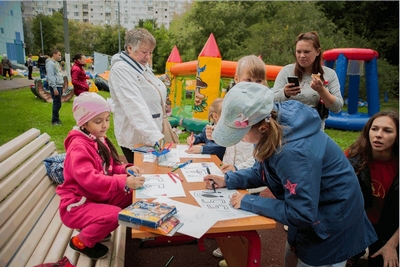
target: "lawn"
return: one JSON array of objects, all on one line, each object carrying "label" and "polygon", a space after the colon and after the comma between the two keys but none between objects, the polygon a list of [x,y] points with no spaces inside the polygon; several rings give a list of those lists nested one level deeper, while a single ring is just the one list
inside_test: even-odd
[{"label": "lawn", "polygon": [[[51,116],[52,104],[35,98],[35,97],[29,88],[5,91],[0,92],[0,103],[3,113],[0,119],[1,128],[0,133],[0,146],[31,128],[38,128],[42,133],[45,132],[51,136],[57,147],[59,154],[64,152],[63,142],[66,136],[75,124],[72,113],[72,101],[64,102],[60,111],[60,118],[63,124],[55,127],[51,123]],[[326,129],[326,133],[344,150],[358,137],[359,132],[355,131],[345,131],[333,129]],[[394,108],[399,109],[399,103],[398,99],[391,99],[387,102],[381,101],[381,110],[388,108]],[[110,128],[107,133],[108,137],[111,139],[118,149],[120,154],[123,154],[117,145],[113,129],[113,119],[111,115]],[[106,98],[110,97],[109,92],[99,91],[99,94]],[[180,137],[181,142],[185,142],[187,134],[183,133]],[[360,112],[367,112],[367,107],[358,108]]]}]

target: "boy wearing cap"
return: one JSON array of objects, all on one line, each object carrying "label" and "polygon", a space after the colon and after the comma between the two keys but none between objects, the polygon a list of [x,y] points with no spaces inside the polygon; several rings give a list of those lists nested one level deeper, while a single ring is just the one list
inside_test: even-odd
[{"label": "boy wearing cap", "polygon": [[375,242],[377,238],[363,208],[363,198],[354,172],[344,154],[334,141],[320,129],[321,121],[317,111],[297,101],[288,101],[281,103],[273,103],[274,92],[259,84],[243,82],[233,87],[224,98],[221,117],[212,134],[214,141],[222,146],[232,146],[242,140],[256,145],[254,151],[256,162],[253,167],[232,172],[227,172],[224,176],[208,175],[204,178],[207,188],[212,189],[211,180],[218,187],[226,187],[230,189],[267,186],[276,198],[268,198],[251,195],[236,194],[231,197],[231,206],[272,218],[289,227],[285,260],[285,266],[331,266],[344,267],[348,258],[364,250],[369,245]]},{"label": "boy wearing cap", "polygon": [[107,255],[108,247],[100,243],[111,238],[110,233],[118,227],[118,212],[132,203],[131,190],[141,187],[144,182],[144,177],[135,177],[128,173],[129,169],[135,173],[140,174],[141,170],[131,164],[121,164],[116,148],[107,137],[106,133],[109,127],[110,107],[106,100],[96,93],[85,92],[74,98],[73,107],[73,115],[77,124],[69,133],[64,143],[66,152],[66,156],[64,164],[64,183],[56,188],[56,192],[60,197],[59,211],[62,222],[69,228],[81,230],[79,234],[70,240],[70,247],[75,250],[93,259],[98,259]]}]

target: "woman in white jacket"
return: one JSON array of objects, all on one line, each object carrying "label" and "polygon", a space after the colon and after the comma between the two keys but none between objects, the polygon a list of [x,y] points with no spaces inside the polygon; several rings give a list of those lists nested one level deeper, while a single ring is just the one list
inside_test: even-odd
[{"label": "woman in white jacket", "polygon": [[114,130],[117,141],[129,163],[133,163],[133,154],[132,150],[136,144],[145,144],[153,146],[155,143],[164,138],[162,132],[162,127],[164,108],[164,104],[166,100],[166,88],[162,81],[155,76],[148,63],[152,56],[152,52],[156,46],[156,40],[146,29],[138,28],[126,32],[124,51],[112,57],[109,81],[110,94],[114,104]]}]

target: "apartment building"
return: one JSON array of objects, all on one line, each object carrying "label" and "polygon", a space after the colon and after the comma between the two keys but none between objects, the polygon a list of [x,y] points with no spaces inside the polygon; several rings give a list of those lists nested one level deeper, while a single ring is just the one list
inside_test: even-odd
[{"label": "apartment building", "polygon": [[[117,25],[118,23],[126,29],[130,29],[138,25],[139,20],[154,19],[160,28],[162,24],[168,29],[174,16],[184,13],[191,0],[79,0],[68,0],[67,5],[68,19],[83,22],[90,23],[94,25]],[[51,15],[54,10],[58,10],[63,7],[63,1],[47,0],[23,0],[21,2],[23,13],[23,17],[33,17],[40,13],[47,15]]]}]

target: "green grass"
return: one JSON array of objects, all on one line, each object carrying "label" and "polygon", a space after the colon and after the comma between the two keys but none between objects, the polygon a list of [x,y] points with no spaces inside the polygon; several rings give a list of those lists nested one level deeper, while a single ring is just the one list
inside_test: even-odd
[{"label": "green grass", "polygon": [[[16,137],[31,128],[38,128],[42,133],[47,132],[56,144],[58,153],[63,153],[65,150],[63,144],[65,137],[75,124],[72,113],[72,101],[62,103],[62,107],[60,111],[60,118],[63,124],[58,126],[52,126],[51,121],[52,103],[48,103],[36,98],[28,87],[23,89],[4,91],[0,93],[0,104],[2,112],[2,116],[0,116],[0,145],[5,143]],[[360,133],[356,131],[345,131],[333,129],[326,129],[326,133],[344,150],[353,142],[354,142]],[[385,103],[381,102],[381,110],[388,108],[394,108],[399,109],[399,103],[398,99],[392,99]],[[123,154],[116,142],[113,127],[113,119],[111,115],[110,128],[107,133],[108,136],[116,146],[120,154]],[[182,143],[186,142],[187,133],[183,133],[179,138]],[[109,92],[99,91],[99,94],[106,98],[110,97]],[[367,109],[364,107],[359,109],[360,112],[367,112]]]}]

